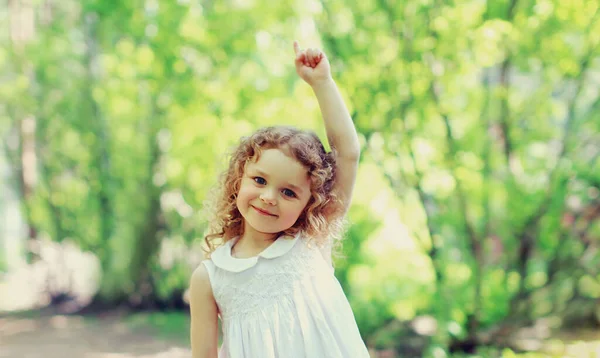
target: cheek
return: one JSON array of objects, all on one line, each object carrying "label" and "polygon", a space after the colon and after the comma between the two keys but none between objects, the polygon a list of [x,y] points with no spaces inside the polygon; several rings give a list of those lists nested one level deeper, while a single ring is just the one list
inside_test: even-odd
[{"label": "cheek", "polygon": [[288,221],[295,222],[299,216],[300,216],[303,211],[305,207],[305,205],[299,204],[297,205],[293,205],[287,208],[285,215],[285,220]]},{"label": "cheek", "polygon": [[242,184],[238,193],[236,201],[238,205],[248,202],[252,197],[254,195],[254,191],[252,187],[248,185]]}]

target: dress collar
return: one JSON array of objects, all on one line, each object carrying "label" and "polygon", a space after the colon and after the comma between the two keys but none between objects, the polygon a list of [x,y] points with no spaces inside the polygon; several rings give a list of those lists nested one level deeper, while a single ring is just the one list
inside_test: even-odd
[{"label": "dress collar", "polygon": [[255,266],[260,258],[267,259],[271,259],[282,256],[291,250],[299,238],[299,234],[292,238],[281,236],[269,246],[256,256],[245,258],[236,258],[231,255],[231,248],[239,238],[232,239],[216,249],[212,254],[211,257],[212,262],[219,268],[235,273],[243,271]]}]

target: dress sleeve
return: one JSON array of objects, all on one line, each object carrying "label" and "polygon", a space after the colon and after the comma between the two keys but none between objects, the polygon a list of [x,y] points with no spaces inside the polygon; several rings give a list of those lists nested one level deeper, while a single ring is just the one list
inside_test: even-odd
[{"label": "dress sleeve", "polygon": [[208,273],[211,286],[213,289],[213,293],[214,291],[214,286],[215,272],[215,268],[216,270],[214,263],[210,260],[205,260],[201,262],[206,268]]}]

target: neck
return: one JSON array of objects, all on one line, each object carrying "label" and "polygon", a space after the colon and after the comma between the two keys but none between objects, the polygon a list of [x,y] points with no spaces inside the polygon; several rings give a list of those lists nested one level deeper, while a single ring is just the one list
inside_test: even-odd
[{"label": "neck", "polygon": [[242,251],[246,251],[250,254],[258,253],[260,252],[272,244],[279,235],[279,233],[269,234],[271,233],[263,233],[255,230],[247,225],[245,225],[244,231],[240,238],[235,245],[238,252]]}]

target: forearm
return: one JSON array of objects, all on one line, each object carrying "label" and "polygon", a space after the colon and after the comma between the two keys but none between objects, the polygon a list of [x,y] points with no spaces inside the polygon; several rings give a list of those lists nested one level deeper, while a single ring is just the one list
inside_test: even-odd
[{"label": "forearm", "polygon": [[343,157],[357,159],[360,154],[360,145],[356,131],[350,115],[342,97],[333,79],[317,83],[312,87],[319,104],[323,118],[330,146],[335,149],[339,157]]}]

